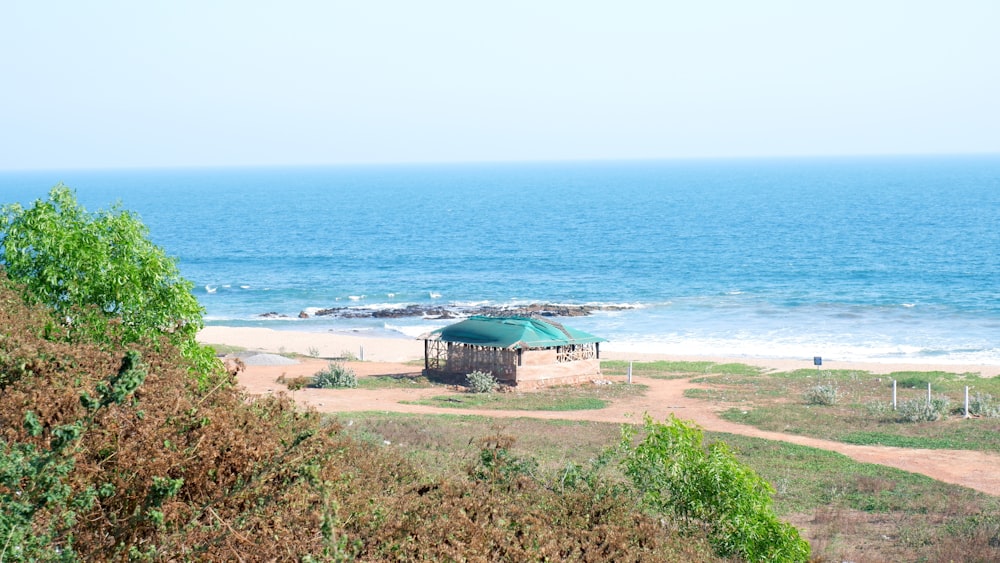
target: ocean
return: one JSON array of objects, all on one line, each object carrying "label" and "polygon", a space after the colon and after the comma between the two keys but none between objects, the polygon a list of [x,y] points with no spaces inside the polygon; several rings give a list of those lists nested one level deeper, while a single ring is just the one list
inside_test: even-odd
[{"label": "ocean", "polygon": [[410,338],[453,321],[431,318],[298,318],[299,313],[339,307],[381,310],[412,305],[464,306],[545,303],[624,307],[560,321],[610,340],[601,349],[672,354],[928,363],[1000,363],[1000,155],[971,156],[827,158],[242,168],[0,172],[0,202],[31,203],[60,180],[76,190],[79,201],[92,211],[118,203],[142,217],[153,241],[177,258],[182,274],[194,283],[209,324],[355,333]]}]

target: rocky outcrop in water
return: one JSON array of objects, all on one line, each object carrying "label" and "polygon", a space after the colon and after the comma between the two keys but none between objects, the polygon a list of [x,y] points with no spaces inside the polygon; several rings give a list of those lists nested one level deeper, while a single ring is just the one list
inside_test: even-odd
[{"label": "rocky outcrop in water", "polygon": [[[471,307],[428,305],[413,305],[392,309],[374,309],[362,307],[342,307],[323,309],[315,312],[313,316],[322,317],[347,318],[390,318],[423,317],[439,319],[450,319],[476,315],[501,316],[530,316],[534,315],[548,317],[577,317],[590,315],[595,311],[614,311],[632,309],[628,306],[606,305],[561,305],[537,303],[523,306],[477,306]],[[303,318],[308,316],[304,311],[298,317]]]}]

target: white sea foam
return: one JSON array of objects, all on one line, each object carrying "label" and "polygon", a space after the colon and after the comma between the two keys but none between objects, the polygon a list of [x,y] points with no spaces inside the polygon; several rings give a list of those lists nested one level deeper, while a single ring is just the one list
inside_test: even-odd
[{"label": "white sea foam", "polygon": [[655,336],[625,338],[621,340],[612,340],[602,345],[602,349],[610,351],[688,356],[779,359],[808,359],[818,356],[835,361],[887,363],[940,364],[982,364],[991,365],[1000,363],[1000,348],[987,348],[972,350],[951,350],[928,354],[928,349],[920,346],[890,343],[872,344],[857,342],[775,340],[764,338],[712,338],[687,335],[668,338],[659,335]]},{"label": "white sea foam", "polygon": [[442,297],[442,294],[438,292],[431,291],[427,293],[430,299],[438,299]]},{"label": "white sea foam", "polygon": [[489,300],[480,300],[476,301],[456,301],[449,304],[459,308],[469,308],[491,306],[493,305],[493,302]]},{"label": "white sea foam", "polygon": [[442,323],[424,323],[415,325],[401,324],[394,324],[386,323],[383,325],[385,330],[401,334],[411,338],[416,338],[437,329],[447,326],[450,322]]}]

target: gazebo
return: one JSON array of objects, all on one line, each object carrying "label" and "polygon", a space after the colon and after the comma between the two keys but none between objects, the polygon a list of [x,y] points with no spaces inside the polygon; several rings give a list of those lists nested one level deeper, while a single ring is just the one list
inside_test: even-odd
[{"label": "gazebo", "polygon": [[490,372],[502,384],[526,388],[578,383],[600,376],[599,343],[606,340],[547,319],[536,317],[501,317],[474,316],[418,337],[424,341],[425,357],[425,373],[443,375],[463,375],[476,371]]}]

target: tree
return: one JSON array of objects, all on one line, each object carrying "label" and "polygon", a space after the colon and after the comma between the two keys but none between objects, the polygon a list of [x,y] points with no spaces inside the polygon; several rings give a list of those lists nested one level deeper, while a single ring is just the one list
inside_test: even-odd
[{"label": "tree", "polygon": [[[24,285],[30,297],[45,303],[72,329],[88,332],[90,337],[99,337],[109,329],[126,343],[164,335],[181,348],[183,355],[193,361],[202,376],[219,374],[220,368],[209,350],[196,344],[195,335],[203,326],[203,310],[191,291],[193,284],[181,276],[175,260],[148,239],[148,229],[135,214],[122,210],[117,204],[110,209],[89,213],[78,203],[72,190],[61,183],[51,188],[47,201],[37,200],[29,209],[17,204],[4,205],[0,214],[0,260],[9,278]],[[91,315],[98,316],[97,327],[93,326]]]},{"label": "tree", "polygon": [[37,200],[31,208],[25,209],[18,204],[4,206],[0,223],[3,263],[10,278],[23,284],[37,297],[61,314],[75,307],[94,305],[107,315],[121,318],[124,339],[131,341],[157,332],[184,337],[191,336],[202,327],[202,309],[191,291],[193,284],[181,277],[175,261],[147,239],[148,229],[136,216],[115,206],[111,210],[88,213],[76,200],[74,192],[60,183],[50,190],[48,201]]}]

